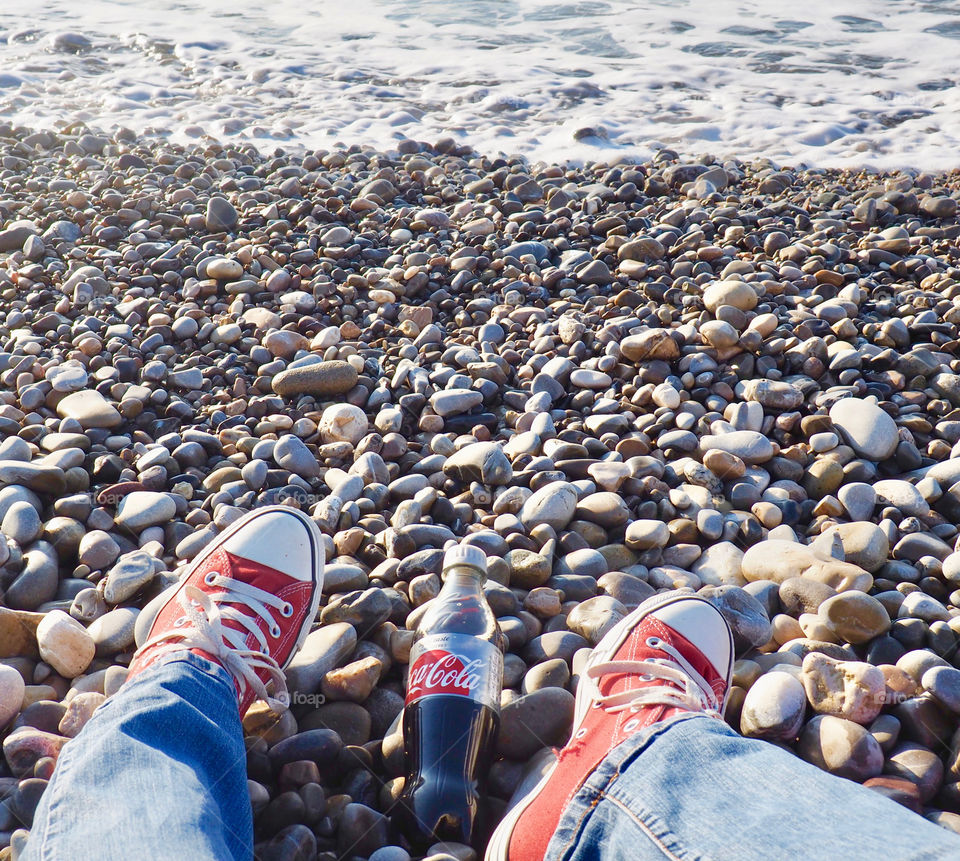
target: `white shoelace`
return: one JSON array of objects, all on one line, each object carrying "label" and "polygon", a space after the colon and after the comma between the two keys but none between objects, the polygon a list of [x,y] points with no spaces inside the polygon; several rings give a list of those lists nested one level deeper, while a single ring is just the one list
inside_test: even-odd
[{"label": "white shoelace", "polygon": [[[282,711],[290,705],[285,676],[275,659],[271,657],[267,638],[248,612],[228,605],[237,604],[264,620],[271,638],[280,637],[281,630],[269,608],[274,608],[285,618],[293,614],[293,606],[275,595],[246,583],[222,576],[217,572],[210,572],[203,578],[206,585],[216,587],[222,591],[207,593],[192,585],[186,586],[177,597],[186,614],[174,620],[174,628],[149,640],[138,650],[138,654],[156,644],[179,637],[179,645],[186,649],[197,648],[212,654],[236,681],[242,697],[249,686],[273,711]],[[276,684],[276,695],[268,694],[265,683],[256,674],[257,669],[265,670]],[[247,648],[246,641],[248,633],[254,636],[260,648],[256,650]],[[243,631],[223,626],[226,620],[239,624]]]},{"label": "white shoelace", "polygon": [[[670,655],[669,659],[654,658],[640,661],[625,660],[603,662],[588,668],[585,675],[588,683],[593,686],[592,697],[594,707],[601,707],[611,713],[633,710],[649,705],[662,705],[703,712],[716,717],[721,717],[721,704],[710,684],[683,656],[677,649],[658,637],[647,637],[646,644],[649,648],[656,649]],[[672,683],[667,685],[656,685],[604,695],[600,692],[598,678],[613,673],[637,674],[644,681],[660,680]]]}]

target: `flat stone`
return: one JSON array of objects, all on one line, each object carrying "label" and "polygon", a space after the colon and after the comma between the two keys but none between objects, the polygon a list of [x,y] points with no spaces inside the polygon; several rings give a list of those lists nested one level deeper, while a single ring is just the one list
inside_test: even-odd
[{"label": "flat stone", "polygon": [[116,564],[107,573],[103,593],[104,600],[110,604],[119,604],[125,602],[153,581],[162,563],[144,551],[133,551],[120,557]]},{"label": "flat stone", "polygon": [[171,496],[165,493],[149,491],[135,491],[123,497],[118,506],[115,520],[117,525],[138,533],[151,526],[164,524],[170,521],[175,517],[177,508],[176,504]]},{"label": "flat stone", "polygon": [[192,368],[172,372],[168,374],[166,380],[174,388],[181,391],[201,390],[205,381],[201,370],[197,368]]},{"label": "flat stone", "polygon": [[513,469],[501,446],[493,442],[478,442],[466,445],[448,457],[443,466],[443,472],[464,482],[477,481],[485,485],[500,486],[509,484],[513,476]]},{"label": "flat stone", "polygon": [[308,394],[321,397],[338,395],[348,392],[357,384],[358,373],[347,361],[333,360],[313,363],[281,371],[272,380],[273,391],[283,397],[292,397],[302,394]]},{"label": "flat stone", "polygon": [[219,257],[209,258],[206,262],[206,277],[221,280],[234,280],[240,278],[243,274],[243,266],[238,260],[229,258]]},{"label": "flat stone", "polygon": [[606,594],[616,599],[630,610],[634,610],[648,598],[655,594],[654,588],[638,577],[618,571],[611,571],[599,578],[597,582],[598,587]]},{"label": "flat stone", "polygon": [[45,377],[55,391],[68,393],[82,390],[86,387],[88,380],[88,374],[80,363],[67,362],[61,365],[53,366],[46,371]]},{"label": "flat stone", "polygon": [[605,528],[609,529],[624,525],[631,517],[630,511],[620,495],[609,491],[600,491],[586,496],[578,502],[574,515],[577,519],[597,524]]},{"label": "flat stone", "polygon": [[20,501],[13,504],[3,517],[0,529],[6,537],[12,539],[22,546],[29,545],[39,536],[43,529],[43,524],[37,511],[30,502]]},{"label": "flat stone", "polygon": [[499,735],[497,742],[497,753],[514,760],[526,760],[542,747],[553,744],[563,744],[569,734],[574,712],[574,696],[562,688],[544,688],[521,697],[508,704],[502,709]]},{"label": "flat stone", "polygon": [[838,591],[852,590],[867,591],[872,587],[873,579],[871,575],[858,566],[844,562],[823,559],[815,555],[808,547],[793,542],[776,539],[768,539],[752,545],[744,555],[742,562],[742,572],[747,581],[766,580],[781,583],[789,578],[803,576],[825,583]]},{"label": "flat stone", "polygon": [[346,442],[355,445],[366,435],[369,425],[366,415],[360,408],[350,404],[336,404],[326,408],[321,416],[318,426],[322,441],[326,443]]},{"label": "flat stone", "polygon": [[901,560],[917,561],[925,556],[932,556],[938,559],[943,560],[953,552],[953,548],[948,544],[931,533],[917,532],[903,535],[894,547],[892,553],[894,559]]},{"label": "flat stone", "polygon": [[[0,486],[22,485],[27,488],[38,493],[46,493],[56,495],[62,495],[66,488],[66,478],[64,470],[58,467],[39,463],[28,463],[17,460],[0,460]],[[7,506],[15,500],[7,500]]]},{"label": "flat stone", "polygon": [[388,836],[390,832],[390,821],[386,816],[362,804],[353,802],[346,805],[341,814],[337,833],[339,857],[358,856],[362,858],[367,857],[388,842]]},{"label": "flat stone", "polygon": [[320,476],[320,466],[316,456],[311,452],[300,438],[292,434],[284,434],[279,437],[273,450],[273,457],[275,461],[281,468],[286,469],[306,479],[314,478]]},{"label": "flat stone", "polygon": [[838,593],[829,586],[816,580],[803,577],[792,577],[780,583],[778,595],[783,612],[797,619],[802,613],[816,613],[823,602]]},{"label": "flat stone", "polygon": [[134,631],[139,609],[131,607],[119,607],[108,612],[91,623],[87,630],[88,634],[92,637],[96,647],[96,656],[101,657],[109,657],[130,647],[134,642]]},{"label": "flat stone", "polygon": [[374,657],[368,656],[352,662],[343,667],[330,670],[325,674],[321,683],[321,693],[329,700],[347,700],[361,704],[369,695],[379,680],[383,665],[381,661]]},{"label": "flat stone", "polygon": [[37,658],[39,654],[36,633],[37,627],[44,617],[44,614],[11,609],[0,607],[0,658],[19,657]]},{"label": "flat stone", "polygon": [[548,484],[533,493],[523,504],[518,515],[521,522],[528,528],[542,524],[550,526],[558,531],[564,529],[574,517],[579,497],[574,486],[566,482],[556,481]]},{"label": "flat stone", "polygon": [[872,485],[860,482],[854,482],[840,487],[837,496],[852,521],[865,521],[870,519],[876,504],[877,494]]},{"label": "flat stone", "polygon": [[828,715],[817,715],[803,728],[797,747],[797,754],[806,761],[834,775],[859,782],[880,774],[884,763],[883,753],[878,743],[865,728],[851,721]]},{"label": "flat stone", "polygon": [[472,409],[481,405],[483,401],[483,396],[480,391],[464,389],[455,389],[451,390],[442,390],[434,393],[430,398],[430,406],[438,416],[445,417],[467,413]]},{"label": "flat stone", "polygon": [[930,513],[930,505],[912,483],[903,480],[891,479],[875,482],[873,488],[876,494],[879,504],[892,506],[900,510],[904,515],[922,517]]},{"label": "flat stone", "polygon": [[287,763],[306,760],[310,760],[322,767],[329,766],[339,755],[343,748],[342,741],[336,733],[326,729],[313,729],[294,735],[275,744],[269,751],[269,759],[274,769],[278,770]]},{"label": "flat stone", "polygon": [[826,599],[819,607],[817,612],[822,621],[843,641],[856,645],[865,643],[889,630],[891,621],[885,608],[876,598],[858,591],[851,590]]},{"label": "flat stone", "polygon": [[515,549],[508,552],[504,558],[510,570],[510,585],[517,588],[531,589],[544,585],[550,577],[552,572],[552,566],[550,560],[540,554],[524,549]]},{"label": "flat stone", "polygon": [[28,238],[39,234],[40,232],[36,224],[28,220],[15,220],[8,223],[4,229],[0,230],[0,252],[16,251],[21,249]]},{"label": "flat stone", "polygon": [[763,379],[758,380],[747,380],[742,384],[742,397],[748,401],[754,401],[769,409],[786,411],[793,410],[800,406],[804,400],[803,392],[791,383]]},{"label": "flat stone", "polygon": [[918,786],[921,803],[928,803],[936,794],[942,782],[944,771],[943,765],[936,753],[919,744],[907,742],[896,746],[888,756],[884,769],[884,773],[905,778]]},{"label": "flat stone", "polygon": [[680,356],[680,348],[667,329],[655,328],[624,338],[620,343],[620,351],[622,356],[629,361],[640,362],[655,360],[671,360]]},{"label": "flat stone", "polygon": [[723,280],[711,284],[703,291],[703,299],[704,305],[711,313],[715,313],[720,306],[727,305],[743,311],[749,311],[757,306],[759,299],[757,292],[751,285],[739,280]]},{"label": "flat stone", "polygon": [[57,403],[57,412],[60,417],[74,419],[85,429],[96,428],[115,428],[124,422],[122,416],[112,404],[108,402],[100,392],[90,389],[69,394]]},{"label": "flat stone", "polygon": [[916,618],[928,623],[937,621],[948,622],[952,618],[950,612],[942,603],[931,596],[921,592],[910,592],[904,599],[900,606],[897,614],[898,618]]},{"label": "flat stone", "polygon": [[694,562],[690,570],[697,576],[704,585],[717,586],[725,585],[742,586],[747,582],[742,573],[743,551],[732,542],[722,541],[711,545],[705,549],[698,559]]},{"label": "flat stone", "polygon": [[709,601],[720,610],[733,632],[736,645],[739,650],[762,646],[770,640],[772,635],[771,623],[763,606],[755,597],[736,585],[704,586],[698,594]]},{"label": "flat stone", "polygon": [[288,687],[293,698],[295,692],[306,694],[312,694],[317,692],[326,673],[340,665],[353,652],[357,642],[357,632],[353,626],[345,622],[337,622],[317,628],[308,635],[303,646],[293,659],[285,671]]},{"label": "flat stone", "polygon": [[101,530],[92,530],[85,533],[79,544],[78,553],[78,562],[86,565],[92,570],[101,570],[107,568],[116,560],[120,553],[120,547],[110,534]]},{"label": "flat stone", "polygon": [[664,547],[669,543],[670,533],[667,524],[659,520],[645,519],[633,520],[627,527],[624,540],[627,547],[636,550],[644,550]]},{"label": "flat stone", "polygon": [[371,739],[371,716],[365,707],[349,701],[337,701],[324,704],[302,717],[299,722],[299,729],[303,731],[321,728],[330,729],[337,733],[346,745],[364,745]]},{"label": "flat stone", "polygon": [[754,431],[746,430],[740,430],[718,435],[705,435],[700,440],[700,446],[705,451],[719,450],[735,456],[747,464],[758,464],[768,462],[774,455],[774,447],[770,440],[762,434]]},{"label": "flat stone", "polygon": [[61,735],[42,731],[31,727],[22,727],[11,732],[3,741],[3,754],[14,776],[25,777],[32,774],[34,766],[39,759],[49,757],[55,760],[68,739]]},{"label": "flat stone", "polygon": [[323,610],[320,617],[321,623],[325,625],[334,622],[348,622],[356,628],[361,636],[365,635],[391,615],[392,607],[390,600],[379,587],[365,590],[352,592],[339,596],[330,602]]},{"label": "flat stone", "polygon": [[522,656],[528,665],[555,658],[562,658],[569,663],[578,649],[590,647],[588,641],[580,635],[570,631],[552,631],[532,638],[522,650]]},{"label": "flat stone", "polygon": [[890,548],[886,533],[875,524],[867,522],[854,522],[834,526],[823,532],[813,545],[818,551],[826,551],[834,536],[838,537],[843,548],[844,561],[856,565],[873,574],[888,561]]},{"label": "flat stone", "polygon": [[595,646],[602,639],[605,634],[627,615],[628,609],[615,599],[608,596],[596,596],[578,604],[568,615],[566,621],[568,629],[583,637]]},{"label": "flat stone", "polygon": [[835,403],[828,413],[835,427],[839,429],[845,440],[859,456],[877,462],[882,461],[892,456],[899,441],[898,429],[893,419],[873,401],[856,398],[843,398]]}]

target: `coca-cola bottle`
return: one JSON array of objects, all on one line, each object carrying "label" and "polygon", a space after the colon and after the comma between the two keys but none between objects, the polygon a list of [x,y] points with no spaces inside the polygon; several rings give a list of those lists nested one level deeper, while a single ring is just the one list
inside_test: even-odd
[{"label": "coca-cola bottle", "polygon": [[499,707],[503,668],[500,630],[481,587],[486,575],[486,556],[480,548],[464,544],[446,551],[443,566],[444,585],[419,623],[410,655],[408,683],[403,720],[406,780],[395,812],[399,825],[414,846],[424,847],[439,840],[469,844],[474,836],[479,806],[499,725]]}]

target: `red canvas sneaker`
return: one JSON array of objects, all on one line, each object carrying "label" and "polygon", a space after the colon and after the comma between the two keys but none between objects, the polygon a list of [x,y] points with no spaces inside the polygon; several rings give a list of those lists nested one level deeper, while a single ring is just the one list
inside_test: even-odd
[{"label": "red canvas sneaker", "polygon": [[640,729],[683,713],[700,712],[721,719],[735,661],[732,631],[718,609],[702,598],[687,594],[668,593],[652,597],[610,630],[592,652],[578,685],[572,736],[542,780],[516,803],[495,831],[488,846],[485,861],[541,861],[568,802],[611,750]]},{"label": "red canvas sneaker", "polygon": [[[285,505],[257,509],[236,522],[200,553],[178,584],[157,598],[161,605],[143,643],[130,663],[129,679],[172,651],[188,650],[221,664],[233,678],[237,687],[241,718],[257,697],[264,700],[276,711],[290,704],[283,671],[303,643],[314,620],[321,595],[324,561],[322,538],[318,528],[308,515]],[[271,679],[276,685],[272,696],[266,689]]]}]

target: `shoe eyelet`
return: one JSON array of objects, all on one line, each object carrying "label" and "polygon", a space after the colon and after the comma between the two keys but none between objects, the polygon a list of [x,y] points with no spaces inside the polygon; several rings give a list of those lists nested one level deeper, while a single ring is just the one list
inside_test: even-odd
[{"label": "shoe eyelet", "polygon": [[178,628],[183,626],[187,620],[187,616],[180,616],[173,621],[173,626]]},{"label": "shoe eyelet", "polygon": [[280,637],[281,633],[281,629],[279,625],[276,625],[270,628],[270,636],[276,639]]},{"label": "shoe eyelet", "polygon": [[285,618],[290,618],[293,614],[294,609],[292,603],[286,602],[280,609],[281,615]]},{"label": "shoe eyelet", "polygon": [[626,733],[631,732],[637,728],[639,724],[638,720],[633,719],[625,723],[622,729],[622,731]]},{"label": "shoe eyelet", "polygon": [[209,571],[204,577],[203,581],[206,585],[210,586],[214,585],[215,580],[218,575],[219,577],[219,572],[213,571]]},{"label": "shoe eyelet", "polygon": [[585,736],[587,731],[585,728],[579,728],[574,735],[574,738],[579,739]]},{"label": "shoe eyelet", "polygon": [[265,646],[262,651],[262,654],[268,657],[269,657],[270,653],[270,651],[269,646]]},{"label": "shoe eyelet", "polygon": [[658,649],[662,643],[661,639],[657,637],[648,637],[646,641],[646,645],[650,648]]},{"label": "shoe eyelet", "polygon": [[600,708],[600,704],[599,701],[595,701],[591,704],[591,708]]}]

